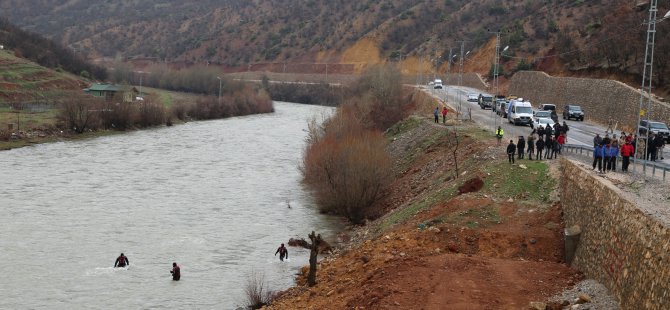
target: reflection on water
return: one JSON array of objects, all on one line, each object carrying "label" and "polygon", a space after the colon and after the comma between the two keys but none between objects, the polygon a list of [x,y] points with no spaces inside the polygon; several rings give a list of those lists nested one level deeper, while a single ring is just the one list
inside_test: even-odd
[{"label": "reflection on water", "polygon": [[[276,113],[222,120],[190,123],[174,127],[143,131],[83,141],[54,143],[0,152],[0,204],[2,233],[0,239],[0,273],[3,277],[0,293],[0,308],[205,308],[229,309],[244,303],[243,287],[252,272],[263,273],[271,289],[283,289],[291,285],[298,268],[307,263],[307,250],[289,248],[291,260],[282,263],[273,255],[278,245],[292,236],[305,236],[313,229],[332,236],[338,220],[318,214],[309,195],[300,185],[299,166],[308,118],[330,113],[330,108],[276,102]],[[128,256],[131,265],[126,269],[110,268],[121,251]],[[172,282],[169,271],[174,260],[182,266],[182,281]]]}]

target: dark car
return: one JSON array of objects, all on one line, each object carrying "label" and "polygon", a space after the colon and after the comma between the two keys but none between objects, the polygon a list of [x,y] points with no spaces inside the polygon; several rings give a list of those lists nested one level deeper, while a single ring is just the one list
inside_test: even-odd
[{"label": "dark car", "polygon": [[493,104],[493,96],[490,95],[480,94],[478,98],[478,102],[481,109],[491,108],[492,110]]},{"label": "dark car", "polygon": [[662,122],[654,121],[640,120],[639,132],[641,137],[646,136],[648,129],[650,134],[657,134],[662,136],[667,143],[670,143],[670,130],[666,124]]},{"label": "dark car", "polygon": [[565,120],[569,120],[574,118],[576,120],[583,121],[584,119],[584,113],[580,106],[576,105],[566,105],[563,111],[563,119]]},{"label": "dark car", "polygon": [[539,109],[539,110],[548,111],[554,111],[556,110],[556,106],[553,104],[540,104]]}]

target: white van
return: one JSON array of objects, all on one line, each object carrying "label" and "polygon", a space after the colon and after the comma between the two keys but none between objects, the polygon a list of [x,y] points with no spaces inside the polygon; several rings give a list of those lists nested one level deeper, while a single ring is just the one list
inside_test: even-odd
[{"label": "white van", "polygon": [[522,101],[514,100],[509,103],[507,117],[509,122],[515,125],[521,124],[522,125],[532,125],[532,120],[533,112],[531,103],[527,101]]},{"label": "white van", "polygon": [[436,89],[441,89],[443,88],[443,84],[441,79],[435,79],[433,85],[435,90]]}]

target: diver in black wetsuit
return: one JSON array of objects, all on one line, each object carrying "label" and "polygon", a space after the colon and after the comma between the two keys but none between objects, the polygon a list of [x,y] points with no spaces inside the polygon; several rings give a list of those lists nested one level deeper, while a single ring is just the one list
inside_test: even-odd
[{"label": "diver in black wetsuit", "polygon": [[129,261],[127,257],[122,253],[121,253],[119,257],[116,260],[114,265],[115,269],[117,267],[126,267],[128,264],[129,266]]},{"label": "diver in black wetsuit", "polygon": [[275,253],[275,257],[276,256],[278,252],[280,255],[280,260],[282,261],[286,258],[287,260],[288,256],[288,252],[287,249],[284,245],[283,242],[280,247],[279,247]]}]

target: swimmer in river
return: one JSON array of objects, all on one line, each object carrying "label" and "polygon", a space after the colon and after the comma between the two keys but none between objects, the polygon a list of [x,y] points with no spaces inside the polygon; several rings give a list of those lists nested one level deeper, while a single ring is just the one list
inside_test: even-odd
[{"label": "swimmer in river", "polygon": [[115,269],[117,267],[126,267],[128,264],[129,266],[129,261],[127,257],[122,253],[121,253],[119,257],[116,260],[114,265]]},{"label": "swimmer in river", "polygon": [[279,247],[275,253],[275,257],[276,256],[278,252],[280,255],[280,261],[283,261],[285,257],[287,260],[288,258],[288,252],[286,248],[283,243],[282,243],[280,247]]},{"label": "swimmer in river", "polygon": [[175,261],[174,263],[173,261],[173,267],[171,271],[170,272],[172,275],[173,281],[179,281],[180,279],[180,268]]}]

